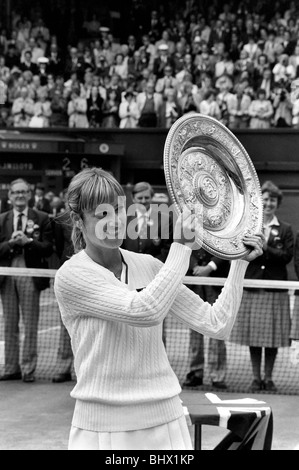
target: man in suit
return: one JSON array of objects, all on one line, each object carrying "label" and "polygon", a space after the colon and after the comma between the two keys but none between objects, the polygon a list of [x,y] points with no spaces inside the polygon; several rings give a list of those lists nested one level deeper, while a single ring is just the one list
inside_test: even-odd
[{"label": "man in suit", "polygon": [[[187,273],[188,276],[215,277],[227,277],[230,265],[229,261],[217,258],[202,248],[193,251],[191,255],[189,269]],[[208,357],[209,374],[213,387],[217,389],[223,390],[227,388],[225,381],[227,362],[225,341],[209,338]],[[190,330],[190,370],[183,385],[185,387],[196,387],[203,384],[204,370],[204,336],[196,331]],[[213,304],[218,297],[222,287],[210,285],[190,285],[191,290],[198,294],[203,300]]]},{"label": "man in suit", "polygon": [[[127,233],[122,246],[125,249],[135,252],[149,254],[163,262],[166,260],[173,238],[173,218],[171,212],[167,210],[162,210],[162,205],[153,204],[154,191],[151,185],[147,182],[139,182],[133,186],[132,193],[132,199],[133,205],[128,207],[127,224]],[[165,325],[163,322],[163,341],[166,346],[166,338]]]},{"label": "man in suit", "polygon": [[133,205],[128,208],[127,225],[127,235],[123,243],[123,248],[132,251],[149,254],[159,259],[163,262],[165,261],[172,242],[172,218],[168,211],[160,211],[158,205],[153,203],[154,190],[148,182],[139,182],[132,188],[132,199]]},{"label": "man in suit", "polygon": [[[35,371],[37,363],[37,332],[38,328],[40,291],[48,286],[48,279],[25,276],[1,276],[0,281],[4,321],[5,355],[5,374],[0,377],[0,381],[13,380],[22,380],[29,383],[35,381]],[[28,205],[31,195],[29,183],[22,179],[18,179],[11,182],[8,194],[12,206],[12,210],[0,214],[0,266],[19,268],[40,268],[45,267],[44,260],[52,254],[53,235],[51,225],[47,214],[32,208]],[[19,324],[20,312],[22,313],[24,328],[24,338],[21,365],[19,359]]]},{"label": "man in suit", "polygon": [[50,203],[50,201],[44,196],[45,192],[45,188],[43,184],[41,183],[37,183],[35,189],[34,198],[30,201],[29,205],[37,209],[37,210],[49,213],[49,214],[52,213],[52,209]]}]

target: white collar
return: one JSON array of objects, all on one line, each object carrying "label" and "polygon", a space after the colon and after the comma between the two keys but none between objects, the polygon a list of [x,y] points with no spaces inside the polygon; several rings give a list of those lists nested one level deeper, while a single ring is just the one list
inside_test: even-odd
[{"label": "white collar", "polygon": [[276,215],[274,215],[274,216],[269,223],[266,224],[265,222],[265,226],[269,227],[274,226],[279,226],[280,224],[278,220]]},{"label": "white collar", "polygon": [[17,218],[20,213],[24,214],[27,218],[28,216],[28,207],[27,207],[22,211],[20,212],[15,209],[13,209],[13,213],[15,218]]}]

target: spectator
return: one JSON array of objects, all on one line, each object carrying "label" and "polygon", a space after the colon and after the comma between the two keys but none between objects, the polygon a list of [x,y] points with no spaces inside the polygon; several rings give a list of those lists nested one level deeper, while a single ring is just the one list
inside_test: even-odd
[{"label": "spectator", "polygon": [[207,90],[203,96],[203,100],[200,102],[199,107],[199,112],[202,114],[210,116],[216,119],[220,120],[221,116],[221,114],[219,106],[216,100],[216,96],[217,94],[216,90],[212,89]]},{"label": "spectator", "polygon": [[34,104],[34,113],[29,123],[29,127],[41,127],[45,128],[50,126],[50,122],[49,119],[52,113],[51,106],[51,102],[48,97],[48,93],[46,89],[41,89],[37,94],[37,100]]},{"label": "spectator", "polygon": [[163,101],[161,94],[155,92],[154,89],[155,86],[153,81],[148,81],[146,85],[145,91],[138,93],[136,100],[140,117],[139,118],[138,125],[141,127],[157,127],[158,121],[158,117]]},{"label": "spectator", "polygon": [[20,61],[19,65],[19,69],[23,72],[27,70],[28,70],[34,75],[38,74],[38,67],[36,62],[33,62],[32,57],[32,52],[30,49],[26,49],[28,50],[24,51],[24,56],[23,60]]},{"label": "spectator", "polygon": [[[48,279],[33,277],[22,277],[2,276],[1,295],[5,328],[4,327],[5,351],[5,374],[0,377],[0,381],[17,380],[22,380],[27,383],[35,382],[35,373],[37,362],[37,338],[38,328],[40,291],[49,286]],[[2,266],[37,268],[45,267],[44,259],[51,255],[53,248],[52,244],[53,236],[48,214],[29,208],[28,203],[31,197],[29,184],[20,178],[11,182],[9,192],[9,197],[13,209],[0,215],[0,262]],[[24,328],[24,339],[21,364],[19,358],[19,320],[21,312]]]},{"label": "spectator", "polygon": [[51,114],[49,119],[49,123],[50,127],[68,127],[68,117],[67,110],[68,102],[66,94],[66,91],[56,86],[52,98],[50,108],[51,106]]},{"label": "spectator", "polygon": [[124,98],[121,103],[119,107],[119,113],[120,121],[119,128],[134,128],[138,127],[139,112],[138,107],[135,96],[133,91],[128,90],[124,95]]},{"label": "spectator", "polygon": [[66,80],[67,80],[71,77],[73,73],[76,73],[79,80],[83,78],[85,70],[85,66],[83,57],[79,56],[77,47],[71,47],[66,62],[64,70],[64,75]]},{"label": "spectator", "polygon": [[[152,69],[156,79],[162,78],[164,75],[164,70],[166,66],[166,65],[171,67],[174,71],[176,71],[175,62],[171,57],[169,53],[169,47],[165,44],[161,44],[158,49],[158,55],[154,60]],[[150,62],[149,65],[150,67]]]},{"label": "spectator", "polygon": [[265,129],[271,127],[271,120],[273,116],[273,107],[271,101],[268,99],[266,99],[266,93],[264,89],[260,88],[256,94],[256,99],[253,99],[249,107],[250,122],[249,127],[255,129]]},{"label": "spectator", "polygon": [[193,111],[197,112],[199,108],[199,105],[197,93],[197,88],[190,80],[183,82],[179,88],[178,95],[178,103],[180,107],[182,114],[185,114]]},{"label": "spectator", "polygon": [[271,99],[274,87],[274,78],[270,67],[265,67],[263,73],[262,77],[256,81],[254,88],[256,91],[260,88],[264,90],[266,99]]},{"label": "spectator", "polygon": [[87,99],[80,97],[80,90],[77,88],[73,88],[71,94],[70,100],[67,106],[67,113],[69,117],[69,128],[88,128],[89,126],[87,117],[86,112],[87,114]]},{"label": "spectator", "polygon": [[274,82],[279,83],[284,83],[285,85],[289,85],[292,80],[296,77],[296,70],[293,65],[289,64],[289,59],[288,55],[284,54],[282,54],[279,58],[279,62],[275,64],[272,70],[272,71],[274,78]]},{"label": "spectator", "polygon": [[227,101],[228,120],[228,124],[229,128],[234,129],[244,129],[249,127],[249,107],[251,103],[251,98],[245,93],[244,86],[240,83],[235,86],[235,92]]},{"label": "spectator", "polygon": [[117,74],[120,78],[121,79],[127,79],[128,75],[128,58],[123,55],[122,53],[119,53],[115,55],[115,59],[109,70],[109,75],[112,76],[113,74]]},{"label": "spectator", "polygon": [[0,80],[7,84],[9,80],[11,71],[10,71],[9,67],[6,66],[5,56],[4,55],[0,55]]},{"label": "spectator", "polygon": [[37,183],[35,187],[33,199],[29,201],[29,205],[34,208],[40,211],[45,212],[49,214],[52,212],[51,207],[49,200],[45,197],[45,188],[44,184],[40,183]]},{"label": "spectator", "polygon": [[110,88],[108,92],[107,93],[107,98],[103,105],[103,114],[102,127],[107,128],[115,128],[119,127],[119,107],[120,105],[116,90],[111,88]]},{"label": "spectator", "polygon": [[28,91],[27,87],[22,87],[20,92],[21,96],[15,99],[12,106],[12,111],[13,123],[14,127],[28,127],[30,120],[34,113],[34,101],[28,97]]},{"label": "spectator", "polygon": [[[291,321],[290,314],[289,295],[287,290],[255,289],[244,289],[242,301],[235,325],[232,331],[230,341],[249,346],[253,375],[253,381],[251,385],[251,391],[257,391],[266,390],[274,393],[277,389],[272,376],[276,358],[279,347],[290,347],[290,331]],[[249,264],[245,277],[251,279],[287,280],[287,265],[293,259],[294,239],[291,225],[278,219],[276,212],[282,201],[282,191],[270,181],[266,181],[262,186],[262,193],[264,208],[264,227],[266,240],[263,249],[263,255]],[[265,375],[263,381],[261,374],[262,351],[265,348]]]},{"label": "spectator", "polygon": [[[189,270],[186,275],[191,276],[219,277],[226,278],[228,275],[230,265],[229,261],[220,259],[213,256],[201,248],[197,250],[193,250],[190,260]],[[213,387],[222,390],[227,388],[225,381],[227,369],[227,361],[226,346],[224,341],[211,338],[209,338],[208,355],[209,375]],[[203,384],[204,374],[204,336],[195,331],[191,330],[189,347],[190,355],[190,368],[183,386],[186,387],[195,387]],[[213,286],[211,279],[211,285],[202,286],[200,285],[188,285],[188,287],[201,297],[205,301],[209,302],[212,305],[218,297],[221,291],[221,287]]]},{"label": "spectator", "polygon": [[177,97],[177,90],[173,88],[169,88],[165,90],[163,102],[160,108],[159,112],[158,127],[169,129],[176,120],[182,115],[182,111],[179,104]]},{"label": "spectator", "polygon": [[99,92],[99,88],[97,86],[93,85],[91,88],[91,92],[89,97],[87,99],[87,116],[90,128],[97,128],[101,127],[102,120],[103,116],[103,107],[104,101]]},{"label": "spectator", "polygon": [[231,77],[227,75],[223,75],[218,78],[214,86],[219,90],[216,98],[220,111],[220,120],[224,125],[228,125],[229,120],[228,107],[228,102],[232,99],[232,95],[231,91],[233,84]]},{"label": "spectator", "polygon": [[55,77],[54,78],[62,74],[63,74],[63,62],[60,54],[59,53],[57,45],[53,44],[50,47],[50,52],[48,65],[47,69],[48,73],[53,75]]},{"label": "spectator", "polygon": [[9,127],[13,127],[13,120],[11,116],[10,115],[9,109],[3,106],[0,106],[0,129],[9,128]]},{"label": "spectator", "polygon": [[290,96],[286,88],[282,86],[277,86],[274,91],[274,97],[272,103],[274,112],[273,121],[273,125],[276,127],[292,127],[292,111],[293,105],[291,101]]},{"label": "spectator", "polygon": [[166,89],[172,88],[176,88],[178,84],[178,80],[173,76],[173,70],[171,66],[167,65],[164,69],[164,76],[156,80],[155,90],[157,93],[161,93],[162,97],[164,94]]}]

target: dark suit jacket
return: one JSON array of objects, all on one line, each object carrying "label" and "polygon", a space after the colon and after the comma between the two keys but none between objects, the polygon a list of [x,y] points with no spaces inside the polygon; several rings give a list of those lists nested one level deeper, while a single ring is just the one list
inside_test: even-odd
[{"label": "dark suit jacket", "polygon": [[[33,241],[29,244],[24,246],[24,255],[26,267],[31,268],[45,268],[45,259],[51,255],[53,251],[53,233],[50,221],[48,216],[46,213],[29,208],[28,211],[28,220],[31,220],[40,227],[35,236],[27,235],[33,238]],[[0,266],[10,267],[15,254],[14,250],[9,247],[8,243],[14,230],[13,227],[13,212],[11,209],[10,211],[0,214]],[[44,285],[45,278],[40,278],[32,277],[37,288],[41,290],[45,284]]]},{"label": "dark suit jacket", "polygon": [[61,265],[71,257],[74,253],[74,249],[71,237],[72,233],[72,224],[70,218],[66,213],[62,213],[53,220],[53,226],[54,236],[55,242],[56,252],[59,258]]},{"label": "dark suit jacket", "polygon": [[[172,217],[167,214],[159,213],[159,214],[152,212],[152,218],[154,225],[147,225],[147,238],[141,239],[138,236],[138,231],[137,218],[136,214],[132,216],[127,216],[127,235],[121,247],[127,250],[142,253],[149,254],[159,259],[164,263],[166,259],[173,239],[173,230]],[[128,236],[129,234],[130,227],[135,229],[134,234],[137,236],[133,239]],[[154,205],[152,210],[154,211]]]},{"label": "dark suit jacket", "polygon": [[52,213],[52,209],[50,203],[48,199],[44,197],[38,202],[38,206],[36,206],[36,202],[34,196],[29,202],[29,207],[33,208],[34,206],[37,210],[42,211],[48,213]]},{"label": "dark suit jacket", "polygon": [[292,260],[294,251],[294,237],[291,225],[285,222],[279,220],[280,225],[275,226],[271,230],[267,248],[261,256],[249,263],[245,276],[246,278],[255,279],[286,280],[288,279],[287,270],[287,264]]}]

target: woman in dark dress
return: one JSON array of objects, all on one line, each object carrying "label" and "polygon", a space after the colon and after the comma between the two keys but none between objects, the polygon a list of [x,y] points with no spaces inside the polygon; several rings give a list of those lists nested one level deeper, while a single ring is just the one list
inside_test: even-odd
[{"label": "woman in dark dress", "polygon": [[[289,296],[287,290],[275,289],[245,289],[238,316],[230,337],[230,341],[243,345],[249,346],[253,375],[253,381],[251,387],[251,391],[265,390],[275,392],[277,389],[272,379],[272,375],[279,346],[280,347],[290,347],[290,332],[291,322]],[[266,240],[263,247],[263,255],[249,264],[244,278],[256,279],[287,280],[287,264],[293,259],[294,239],[291,225],[278,219],[275,213],[282,200],[282,193],[279,188],[270,181],[266,181],[262,187],[262,193],[264,208],[264,233]],[[261,377],[262,349],[265,348],[265,370],[264,381]]]}]

